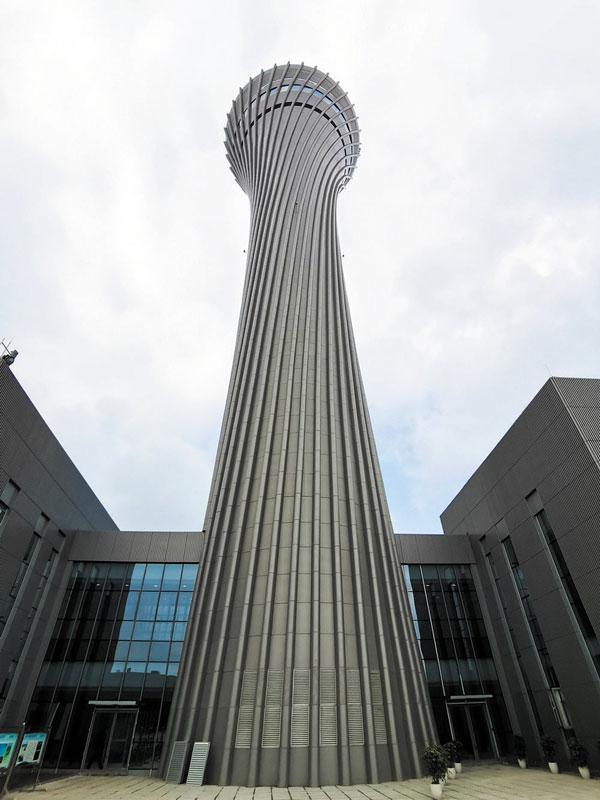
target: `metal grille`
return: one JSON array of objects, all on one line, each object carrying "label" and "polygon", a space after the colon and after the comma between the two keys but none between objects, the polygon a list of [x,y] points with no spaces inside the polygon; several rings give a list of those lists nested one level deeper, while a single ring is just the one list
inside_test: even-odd
[{"label": "metal grille", "polygon": [[250,748],[254,715],[257,681],[257,671],[252,670],[250,671],[244,671],[238,716],[235,746],[237,748]]},{"label": "metal grille", "polygon": [[337,735],[336,671],[331,669],[321,669],[320,673],[319,696],[320,703],[319,724],[319,737],[321,746],[337,745],[338,733]]},{"label": "metal grille", "polygon": [[294,669],[293,674],[293,691],[292,704],[310,704],[310,669]]},{"label": "metal grille", "polygon": [[309,723],[310,713],[309,709],[310,697],[310,669],[294,669],[293,674],[290,747],[308,747],[309,743]]},{"label": "metal grille", "polygon": [[337,733],[337,710],[335,705],[320,705],[319,726],[319,737],[321,746],[333,746],[337,745],[338,738]]},{"label": "metal grille", "polygon": [[280,669],[270,669],[267,673],[266,695],[263,721],[262,742],[262,748],[280,748],[281,723],[284,676],[284,671]]},{"label": "metal grille", "polygon": [[194,785],[202,785],[204,781],[204,775],[210,747],[210,742],[194,742],[186,783]]},{"label": "metal grille", "polygon": [[373,708],[374,726],[375,732],[376,744],[387,744],[387,732],[384,708],[383,704],[379,705],[374,705]]},{"label": "metal grille", "polygon": [[296,704],[292,705],[291,716],[291,734],[290,743],[291,747],[308,747],[309,743],[309,704]]},{"label": "metal grille", "polygon": [[280,743],[281,717],[282,711],[281,706],[265,706],[263,723],[262,744],[262,748],[280,748]]},{"label": "metal grille", "polygon": [[282,703],[284,676],[284,670],[278,669],[269,669],[267,675],[266,698],[265,705],[281,705]]},{"label": "metal grille", "polygon": [[362,705],[355,703],[347,704],[348,726],[348,737],[349,745],[364,745],[364,730]]},{"label": "metal grille", "polygon": [[336,671],[332,669],[322,669],[320,672],[320,690],[319,694],[320,704],[336,704]]},{"label": "metal grille", "polygon": [[346,700],[348,704],[355,703],[361,703],[362,701],[360,679],[360,673],[358,669],[348,669],[346,672]]},{"label": "metal grille", "polygon": [[362,704],[362,697],[360,679],[360,672],[356,669],[350,669],[346,671],[346,694],[348,725],[348,737],[349,745],[364,745],[364,728]]},{"label": "metal grille", "polygon": [[256,694],[258,672],[254,670],[245,670],[243,676],[241,695],[240,702],[240,706],[254,705]]},{"label": "metal grille", "polygon": [[190,743],[186,741],[176,741],[173,747],[165,780],[168,783],[181,784],[183,781],[183,775],[185,770]]},{"label": "metal grille", "polygon": [[370,675],[371,690],[373,707],[373,715],[376,744],[387,744],[387,730],[385,716],[381,678],[379,671],[371,670]]}]

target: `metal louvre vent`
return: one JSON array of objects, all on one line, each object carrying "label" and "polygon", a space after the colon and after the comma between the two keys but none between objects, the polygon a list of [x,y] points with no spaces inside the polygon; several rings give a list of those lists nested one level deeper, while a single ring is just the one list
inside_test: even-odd
[{"label": "metal louvre vent", "polygon": [[364,734],[363,715],[362,704],[352,703],[347,705],[348,727],[348,737],[349,745],[364,745]]},{"label": "metal louvre vent", "polygon": [[244,671],[238,716],[235,746],[237,748],[250,748],[254,716],[257,681],[257,671],[251,670],[249,671]]},{"label": "metal louvre vent", "polygon": [[250,748],[251,743],[252,727],[254,716],[254,707],[247,706],[245,707],[240,706],[238,714],[238,720],[235,745],[236,748]]},{"label": "metal louvre vent", "polygon": [[362,701],[360,678],[360,673],[358,669],[348,669],[346,672],[346,703],[351,704],[356,703],[360,704]]},{"label": "metal louvre vent", "polygon": [[210,747],[210,742],[194,742],[187,779],[185,783],[195,785],[202,785],[204,780],[204,775]]},{"label": "metal louvre vent", "polygon": [[280,669],[269,669],[267,673],[267,680],[265,705],[281,705],[282,703],[284,678],[284,670]]},{"label": "metal louvre vent", "polygon": [[348,726],[348,737],[349,745],[364,745],[364,727],[362,703],[362,696],[360,680],[360,671],[356,669],[348,669],[346,672],[346,695]]},{"label": "metal louvre vent", "polygon": [[265,704],[263,721],[262,742],[262,748],[280,748],[281,723],[284,677],[284,670],[280,669],[268,669],[267,676]]},{"label": "metal louvre vent", "polygon": [[383,704],[379,705],[374,705],[373,708],[374,725],[375,731],[376,744],[387,744],[387,733],[384,708]]},{"label": "metal louvre vent", "polygon": [[290,747],[308,747],[309,743],[309,704],[293,704],[291,711],[291,728]]},{"label": "metal louvre vent", "polygon": [[187,762],[187,758],[189,750],[189,742],[185,741],[176,741],[173,747],[165,780],[168,783],[181,784],[183,781],[183,776]]},{"label": "metal louvre vent", "polygon": [[243,676],[241,695],[240,702],[240,706],[254,705],[256,696],[257,682],[258,674],[256,670],[245,670]]},{"label": "metal louvre vent", "polygon": [[334,704],[320,705],[319,724],[319,737],[321,746],[334,746],[338,744],[337,727],[337,709]]},{"label": "metal louvre vent", "polygon": [[381,679],[380,674],[378,670],[370,670],[370,678],[372,701],[373,705],[383,704],[383,697]]},{"label": "metal louvre vent", "polygon": [[337,721],[337,710],[336,675],[336,671],[332,669],[322,669],[320,672],[319,695],[320,704],[319,715],[319,738],[321,746],[334,746],[338,744]]},{"label": "metal louvre vent", "polygon": [[294,669],[293,674],[292,704],[310,704],[310,669]]},{"label": "metal louvre vent", "polygon": [[291,721],[290,747],[308,747],[309,743],[310,695],[310,689],[311,673],[309,669],[294,669],[293,674]]},{"label": "metal louvre vent", "polygon": [[280,748],[280,743],[281,717],[282,711],[281,706],[265,706],[264,713],[262,739],[262,748]]},{"label": "metal louvre vent", "polygon": [[326,704],[336,704],[336,671],[333,669],[321,669],[320,674],[319,697],[321,705]]},{"label": "metal louvre vent", "polygon": [[387,744],[387,732],[381,678],[379,671],[375,670],[370,670],[370,679],[373,709],[373,715],[376,744]]}]

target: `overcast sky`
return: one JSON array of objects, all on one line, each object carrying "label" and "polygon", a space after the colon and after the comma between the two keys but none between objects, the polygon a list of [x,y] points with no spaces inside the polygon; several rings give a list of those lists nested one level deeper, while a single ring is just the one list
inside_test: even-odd
[{"label": "overcast sky", "polygon": [[356,173],[339,201],[340,240],[358,350],[395,531],[439,533],[441,512],[550,375],[600,377],[600,3],[559,0],[330,2],[322,1],[117,2],[3,0],[0,6],[0,332],[21,352],[12,370],[73,460],[121,529],[201,530],[229,377],[242,288],[249,220],[247,199],[228,171],[223,145],[225,116],[240,85],[273,63],[302,62],[329,72],[347,90],[360,118],[362,152]]}]

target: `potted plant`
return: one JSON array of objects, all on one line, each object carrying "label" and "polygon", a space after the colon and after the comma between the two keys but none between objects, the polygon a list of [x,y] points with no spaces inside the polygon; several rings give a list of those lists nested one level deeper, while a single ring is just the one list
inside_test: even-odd
[{"label": "potted plant", "polygon": [[589,754],[586,748],[581,744],[577,738],[573,736],[567,742],[570,758],[577,767],[582,778],[586,779],[590,779],[590,773],[588,760],[589,758]]},{"label": "potted plant", "polygon": [[526,743],[524,737],[519,734],[514,734],[514,748],[515,752],[518,762],[520,768],[526,768],[526,758],[527,752]]},{"label": "potted plant", "polygon": [[457,750],[453,741],[449,741],[442,746],[442,748],[446,757],[447,767],[447,774],[450,779],[454,779],[456,776],[456,771],[455,764],[457,756]]},{"label": "potted plant", "polygon": [[547,760],[550,771],[554,774],[558,774],[558,765],[555,759],[556,741],[549,736],[542,736],[540,741],[542,749]]},{"label": "potted plant", "polygon": [[434,800],[439,800],[442,798],[443,786],[443,779],[446,773],[447,764],[444,752],[438,744],[427,748],[423,754],[423,760],[427,773],[432,779],[430,786],[431,795]]},{"label": "potted plant", "polygon": [[454,739],[453,742],[455,749],[456,754],[455,759],[455,765],[456,773],[458,774],[462,773],[462,762],[464,755],[464,748],[463,743],[459,740]]}]

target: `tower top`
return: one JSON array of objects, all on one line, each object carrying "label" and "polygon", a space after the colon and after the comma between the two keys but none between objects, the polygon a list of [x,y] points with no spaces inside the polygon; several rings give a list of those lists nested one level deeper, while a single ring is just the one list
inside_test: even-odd
[{"label": "tower top", "polygon": [[253,166],[263,173],[266,160],[272,157],[271,149],[277,138],[295,160],[303,158],[313,159],[317,154],[317,143],[325,144],[325,133],[329,139],[319,155],[327,171],[334,165],[336,182],[341,190],[352,176],[360,150],[359,133],[356,114],[346,92],[327,74],[314,67],[289,63],[260,72],[240,90],[227,117],[226,140],[227,156],[237,181],[246,192],[253,184]]}]

